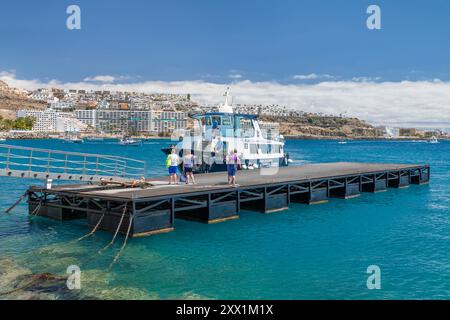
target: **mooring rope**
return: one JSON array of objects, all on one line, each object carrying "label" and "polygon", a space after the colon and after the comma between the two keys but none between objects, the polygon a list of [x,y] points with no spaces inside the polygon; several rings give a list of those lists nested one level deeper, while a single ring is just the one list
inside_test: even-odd
[{"label": "mooring rope", "polygon": [[110,243],[103,248],[98,251],[99,255],[101,253],[111,246],[114,242],[118,234],[123,222],[123,220],[127,210],[127,206],[125,205],[122,215],[117,228],[113,237]]},{"label": "mooring rope", "polygon": [[28,191],[26,191],[13,205],[6,210],[5,209],[5,213],[9,213],[28,195]]},{"label": "mooring rope", "polygon": [[100,225],[106,213],[106,210],[104,209],[102,214],[99,220],[93,229],[87,234],[82,237],[78,238],[77,241],[80,241],[88,237],[89,237],[95,233]]},{"label": "mooring rope", "polygon": [[32,279],[27,283],[24,285],[5,292],[0,292],[0,296],[2,296],[9,295],[21,290],[24,290],[30,287],[34,284],[39,280],[65,280],[68,278],[66,277],[54,275],[48,273],[44,273],[42,274],[32,275]]},{"label": "mooring rope", "polygon": [[127,243],[128,238],[130,233],[131,228],[134,216],[135,215],[130,215],[129,224],[125,238],[125,239],[118,253],[117,254],[109,267],[111,269],[114,264],[119,258]]}]

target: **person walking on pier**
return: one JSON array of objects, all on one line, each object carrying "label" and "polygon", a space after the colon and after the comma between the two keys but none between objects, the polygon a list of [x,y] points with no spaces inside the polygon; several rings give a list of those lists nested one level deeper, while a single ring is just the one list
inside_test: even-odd
[{"label": "person walking on pier", "polygon": [[191,180],[192,184],[195,184],[195,181],[193,173],[194,159],[194,155],[193,155],[191,150],[185,150],[185,154],[183,157],[183,168],[184,174],[186,177],[186,184],[189,184],[189,180]]},{"label": "person walking on pier", "polygon": [[233,185],[233,187],[236,187],[236,174],[237,166],[239,165],[240,161],[240,160],[237,154],[237,149],[234,149],[227,157],[226,161],[227,165],[228,177],[228,183],[229,185]]},{"label": "person walking on pier", "polygon": [[169,173],[169,185],[173,183],[173,184],[177,184],[177,169],[180,162],[179,156],[177,154],[175,148],[173,148],[168,156],[166,160],[166,166],[168,167]]}]

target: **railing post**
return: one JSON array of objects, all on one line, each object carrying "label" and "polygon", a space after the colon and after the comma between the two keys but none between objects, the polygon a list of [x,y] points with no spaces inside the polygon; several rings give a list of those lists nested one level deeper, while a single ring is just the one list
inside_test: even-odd
[{"label": "railing post", "polygon": [[68,158],[68,154],[65,154],[64,170],[64,173],[67,174],[67,166]]},{"label": "railing post", "polygon": [[83,165],[82,174],[85,175],[86,175],[86,169],[87,157],[86,155],[84,156]]},{"label": "railing post", "polygon": [[29,170],[31,173],[32,169],[32,162],[33,154],[33,150],[30,151],[29,166]]},{"label": "railing post", "polygon": [[49,152],[48,154],[47,167],[46,165],[47,173],[50,173],[50,164],[51,156],[51,152]]}]

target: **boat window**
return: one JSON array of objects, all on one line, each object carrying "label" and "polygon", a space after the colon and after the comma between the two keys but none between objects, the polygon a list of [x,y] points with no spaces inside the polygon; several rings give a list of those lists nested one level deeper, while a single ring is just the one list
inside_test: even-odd
[{"label": "boat window", "polygon": [[275,153],[280,153],[280,145],[273,145],[272,148],[272,152]]},{"label": "boat window", "polygon": [[231,124],[231,117],[229,116],[222,116],[222,125],[226,126],[230,126]]},{"label": "boat window", "polygon": [[219,116],[212,116],[212,123],[217,125],[221,125],[221,117]]},{"label": "boat window", "polygon": [[256,144],[250,144],[250,153],[252,154],[256,154],[258,153],[258,149]]},{"label": "boat window", "polygon": [[261,152],[264,154],[268,154],[269,152],[269,145],[265,144],[260,144]]}]

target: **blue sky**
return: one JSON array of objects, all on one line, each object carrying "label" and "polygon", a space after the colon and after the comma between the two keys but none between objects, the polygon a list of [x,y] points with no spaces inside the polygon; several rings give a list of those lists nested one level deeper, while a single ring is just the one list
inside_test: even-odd
[{"label": "blue sky", "polygon": [[[166,1],[132,0],[126,1],[100,0],[78,1],[43,1],[5,0],[0,3],[0,70],[13,70],[19,78],[48,80],[77,81],[98,75],[122,76],[121,81],[154,80],[168,81],[179,80],[201,80],[222,84],[239,78],[253,81],[276,81],[282,83],[317,82],[325,79],[318,76],[313,79],[294,79],[293,75],[328,75],[340,80],[349,80],[355,77],[368,77],[382,81],[450,79],[450,41],[448,37],[450,29],[450,0],[420,1],[362,1],[300,0],[282,1],[246,0],[210,1],[202,0]],[[382,30],[371,31],[366,28],[366,9],[370,3],[380,5],[382,12]],[[82,29],[78,31],[66,30],[66,7],[71,4],[80,5],[82,13]]]},{"label": "blue sky", "polygon": [[[220,103],[227,84],[231,84],[234,103],[278,104],[306,111],[355,116],[375,124],[450,129],[450,0],[419,1],[415,0],[277,0],[166,0],[162,1],[140,0],[117,1],[111,0],[40,0],[2,0],[0,6],[0,79],[12,86],[28,89],[44,87],[74,88],[189,94],[199,103]],[[372,4],[380,5],[382,30],[367,30],[367,7]],[[68,30],[66,8],[73,3],[81,7],[81,30]]]}]

